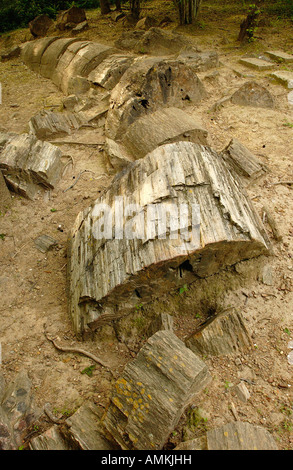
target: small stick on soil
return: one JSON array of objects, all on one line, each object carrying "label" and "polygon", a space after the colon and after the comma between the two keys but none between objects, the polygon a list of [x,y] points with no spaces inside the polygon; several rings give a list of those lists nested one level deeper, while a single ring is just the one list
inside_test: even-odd
[{"label": "small stick on soil", "polygon": [[63,191],[64,193],[71,189],[75,186],[82,175],[83,173],[87,172],[91,172],[91,170],[85,170],[81,171],[73,184]]},{"label": "small stick on soil", "polygon": [[95,362],[101,365],[107,369],[113,376],[113,373],[108,365],[103,362],[100,358],[93,354],[80,348],[70,347],[61,346],[56,344],[56,343],[53,339],[49,337],[46,331],[45,326],[44,328],[44,334],[47,340],[51,342],[57,350],[64,352],[71,352],[81,354],[86,356],[93,360]]}]

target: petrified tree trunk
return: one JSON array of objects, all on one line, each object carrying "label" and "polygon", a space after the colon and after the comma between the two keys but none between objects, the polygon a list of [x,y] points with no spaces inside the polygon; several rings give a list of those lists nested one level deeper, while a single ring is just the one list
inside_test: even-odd
[{"label": "petrified tree trunk", "polygon": [[[104,320],[116,319],[130,311],[137,305],[145,303],[185,284],[211,275],[241,260],[254,257],[269,252],[269,241],[261,222],[239,181],[234,179],[221,157],[213,149],[189,142],[179,142],[161,146],[142,159],[128,165],[112,182],[111,186],[90,208],[79,214],[69,239],[68,262],[69,300],[70,313],[76,333],[81,336],[88,330],[98,328]],[[182,211],[189,212],[185,218]]]}]

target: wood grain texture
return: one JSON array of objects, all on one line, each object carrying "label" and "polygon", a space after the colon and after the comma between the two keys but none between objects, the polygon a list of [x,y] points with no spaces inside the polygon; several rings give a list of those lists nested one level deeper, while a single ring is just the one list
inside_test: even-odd
[{"label": "wood grain texture", "polygon": [[[90,207],[79,214],[69,238],[68,261],[68,289],[70,313],[76,334],[81,335],[89,328],[96,329],[104,319],[116,319],[128,312],[138,304],[149,301],[198,278],[204,278],[240,261],[269,253],[270,244],[262,223],[239,180],[231,174],[221,156],[208,147],[188,142],[179,142],[161,146],[142,159],[130,164],[114,178],[108,190]],[[166,229],[159,230],[160,213],[154,213],[156,228],[155,232],[145,230],[148,210],[160,207],[161,202],[178,205],[186,203],[189,208],[197,204],[200,208],[200,230],[194,231],[192,243],[184,239],[184,233],[190,235],[191,225],[190,217],[173,239],[170,235],[174,229],[168,219]],[[112,209],[113,223],[123,207],[115,205],[120,196],[125,208],[127,204],[137,204],[140,208],[135,219],[124,218],[119,239],[114,237],[115,223],[108,239],[96,233],[105,221],[98,213],[101,202]],[[139,230],[132,239],[127,238],[128,230],[135,221],[134,228]],[[142,238],[136,237],[142,233]]]}]

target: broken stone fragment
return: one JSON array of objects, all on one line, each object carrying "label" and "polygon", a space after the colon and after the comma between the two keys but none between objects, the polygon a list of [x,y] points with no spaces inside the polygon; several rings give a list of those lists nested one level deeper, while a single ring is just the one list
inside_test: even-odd
[{"label": "broken stone fragment", "polygon": [[[239,180],[234,178],[221,157],[213,149],[189,142],[177,142],[159,147],[142,159],[132,162],[115,177],[107,191],[87,209],[79,214],[69,237],[68,252],[68,286],[69,308],[75,331],[79,336],[89,328],[95,329],[106,318],[116,318],[129,312],[139,303],[145,303],[195,280],[199,277],[204,278],[242,260],[269,253],[270,244],[262,223]],[[183,219],[179,228],[179,208],[184,206],[189,214],[188,218]],[[125,217],[129,207],[136,207],[135,215]],[[100,211],[100,207],[106,207],[108,220]],[[172,207],[174,218],[167,215]]]},{"label": "broken stone fragment", "polygon": [[51,139],[71,134],[74,131],[78,129],[84,125],[86,121],[80,114],[69,112],[55,112],[43,110],[35,115],[30,119],[29,124],[30,132],[34,134],[38,139],[43,140]]},{"label": "broken stone fragment", "polygon": [[207,449],[210,450],[278,450],[278,447],[272,435],[263,427],[250,424],[251,423],[236,421],[238,422],[229,423],[218,428],[213,429],[207,432]]},{"label": "broken stone fragment", "polygon": [[199,330],[189,336],[186,341],[186,346],[190,348],[195,354],[216,356],[221,355],[234,354],[240,351],[244,351],[249,350],[252,346],[252,342],[242,316],[239,312],[233,310],[231,311],[222,313],[217,315],[206,322],[202,326]]},{"label": "broken stone fragment", "polygon": [[247,178],[256,178],[264,173],[267,169],[246,147],[235,138],[233,138],[222,152],[221,154],[226,162],[230,165],[231,169],[237,173],[240,177]]},{"label": "broken stone fragment", "polygon": [[39,37],[46,36],[48,29],[52,26],[54,22],[53,21],[48,15],[44,14],[38,16],[31,21],[29,23],[29,27],[31,34],[35,37]]},{"label": "broken stone fragment", "polygon": [[235,422],[226,424],[220,427],[210,430],[204,435],[199,438],[180,443],[174,450],[255,450],[278,450],[278,447],[272,435],[263,427],[250,424],[246,422],[237,421]]},{"label": "broken stone fragment", "polygon": [[0,170],[2,170],[3,175],[9,188],[18,193],[30,199],[34,199],[37,192],[41,189],[53,189],[60,179],[62,174],[63,166],[61,159],[62,154],[60,149],[50,143],[39,140],[32,134],[20,134],[8,140],[0,153]]},{"label": "broken stone fragment", "polygon": [[127,365],[122,376],[116,382],[113,388],[110,405],[103,419],[103,424],[123,450],[160,450],[166,442],[171,432],[177,424],[184,410],[195,396],[210,382],[211,376],[206,365],[195,355],[170,331],[160,331],[151,337],[145,344],[135,359]]},{"label": "broken stone fragment", "polygon": [[74,24],[72,25],[77,25],[86,21],[87,20],[85,11],[83,8],[75,7],[77,6],[72,6],[72,7],[65,11],[60,12],[60,13],[57,18],[56,23],[57,28],[61,31],[63,31],[67,29],[67,25]]},{"label": "broken stone fragment", "polygon": [[33,402],[32,389],[32,384],[26,371],[21,371],[16,376],[13,382],[9,383],[3,391],[1,392],[2,396],[0,404],[0,449],[5,450],[16,450],[22,445],[25,438],[32,423],[38,419],[40,415],[40,411],[35,406]]},{"label": "broken stone fragment", "polygon": [[231,100],[232,103],[237,105],[244,106],[248,106],[266,108],[270,109],[274,108],[274,100],[270,92],[266,88],[259,84],[253,81],[251,81],[246,83],[238,90],[232,95]]},{"label": "broken stone fragment", "polygon": [[61,433],[58,425],[54,425],[43,433],[36,437],[30,440],[29,445],[30,450],[39,450],[37,451],[44,450],[72,450],[68,444],[64,439]]},{"label": "broken stone fragment", "polygon": [[240,382],[240,383],[236,385],[231,389],[241,401],[245,403],[249,400],[250,396],[250,393],[246,386],[243,382]]},{"label": "broken stone fragment", "polygon": [[43,253],[46,253],[55,246],[57,246],[58,242],[58,241],[51,237],[47,235],[41,235],[34,240],[34,243],[37,249]]},{"label": "broken stone fragment", "polygon": [[163,330],[168,330],[173,331],[173,328],[174,320],[172,316],[166,313],[160,313],[152,320],[147,332],[148,336],[151,336],[157,332]]},{"label": "broken stone fragment", "polygon": [[101,422],[101,418],[98,407],[93,403],[87,400],[71,417],[67,419],[61,429],[62,434],[67,442],[73,449],[82,450],[116,450],[120,447],[111,439],[109,440],[106,436]]}]

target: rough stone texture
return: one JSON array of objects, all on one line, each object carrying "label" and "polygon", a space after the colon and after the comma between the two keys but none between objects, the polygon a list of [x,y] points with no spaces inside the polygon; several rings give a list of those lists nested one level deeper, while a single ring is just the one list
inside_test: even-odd
[{"label": "rough stone texture", "polygon": [[3,214],[11,207],[12,201],[10,193],[8,189],[2,173],[0,169],[0,213]]},{"label": "rough stone texture", "polygon": [[176,60],[156,58],[143,58],[138,60],[125,72],[120,81],[112,91],[111,95],[109,111],[106,124],[106,136],[116,140],[121,138],[132,123],[138,118],[144,115],[149,114],[163,107],[174,107],[181,108],[189,101],[193,104],[198,104],[206,95],[204,87],[202,83],[192,69]]},{"label": "rough stone texture", "polygon": [[40,412],[34,405],[31,391],[32,385],[26,371],[21,371],[16,376],[13,382],[5,386],[5,382],[2,381],[3,389],[1,393],[0,412],[0,450],[17,450],[23,443],[23,441],[27,434],[29,426],[39,417]]},{"label": "rough stone texture", "polygon": [[37,16],[35,19],[30,22],[29,23],[29,27],[31,34],[35,37],[41,37],[46,36],[46,34],[49,29],[53,24],[54,23],[52,19],[47,16],[49,15],[44,14]]},{"label": "rough stone texture", "polygon": [[201,52],[191,51],[187,48],[188,49],[183,49],[177,57],[177,59],[181,61],[187,65],[195,72],[202,72],[217,67],[219,64],[219,58],[217,53],[213,51],[209,52]]},{"label": "rough stone texture", "polygon": [[133,361],[127,365],[122,376],[117,380],[113,388],[110,405],[103,419],[103,423],[107,430],[115,439],[122,449],[147,450],[160,450],[166,442],[171,432],[178,422],[184,410],[195,396],[210,382],[211,376],[205,364],[189,350],[183,344],[172,331],[160,331],[150,338]]},{"label": "rough stone texture", "polygon": [[128,154],[136,160],[142,158],[148,153],[152,151],[161,145],[168,143],[182,141],[189,141],[202,144],[207,146],[207,138],[208,132],[192,117],[179,108],[165,108],[137,119],[134,123],[129,126],[122,140],[122,144],[126,150]]},{"label": "rough stone texture", "polygon": [[118,143],[111,139],[107,138],[106,137],[105,146],[105,152],[107,156],[110,165],[114,170],[119,172],[121,170],[130,163],[135,161],[136,160],[129,155],[128,155],[124,148]]},{"label": "rough stone texture", "polygon": [[238,422],[229,423],[221,427],[211,430],[207,432],[207,449],[210,450],[278,450],[278,447],[271,434],[264,428],[245,422],[236,421]]},{"label": "rough stone texture", "polygon": [[76,25],[83,22],[87,20],[85,10],[81,8],[73,6],[71,8],[67,10],[60,13],[57,18],[56,22],[56,26],[60,31],[64,31],[64,30],[69,28],[73,26],[71,25]]},{"label": "rough stone texture", "polygon": [[246,386],[243,382],[240,382],[240,383],[236,385],[231,389],[242,402],[245,403],[246,403],[248,399],[249,401],[250,395],[249,391]]},{"label": "rough stone texture", "polygon": [[40,451],[45,450],[72,450],[68,444],[64,439],[57,425],[54,425],[46,431],[38,436],[30,440],[29,446],[30,450],[36,450]]},{"label": "rough stone texture", "polygon": [[[200,277],[204,278],[240,261],[270,252],[270,244],[261,221],[240,182],[227,169],[221,156],[208,147],[188,142],[179,142],[161,146],[142,159],[130,164],[116,176],[108,190],[87,209],[79,214],[69,236],[68,257],[68,281],[69,309],[76,333],[82,335],[86,329],[97,327],[104,318],[116,318],[135,307],[137,303],[147,302]],[[178,208],[180,204],[186,204],[190,211],[188,220],[181,220],[180,231],[170,224],[171,219],[178,222],[176,215],[164,224],[164,216],[155,210],[160,202],[171,204]],[[113,220],[115,229],[120,233],[115,237],[111,225],[107,225],[107,219],[99,211],[101,202],[114,213],[122,216],[122,226]],[[139,204],[140,211],[135,218],[123,216],[121,204]],[[192,222],[193,229],[191,233],[191,207],[200,209],[200,220],[195,217]],[[154,222],[146,229],[147,213],[151,206],[155,212],[150,219]],[[120,197],[118,205],[115,197]],[[110,226],[110,233],[105,229]]]},{"label": "rough stone texture", "polygon": [[233,138],[222,152],[221,154],[226,162],[230,165],[232,170],[236,172],[240,177],[249,178],[256,178],[261,175],[267,170],[265,166],[242,144],[235,138]]},{"label": "rough stone texture", "polygon": [[114,88],[121,78],[122,76],[134,61],[134,56],[119,54],[113,54],[105,59],[101,64],[88,75],[88,80],[95,84],[103,87],[108,90],[110,90]]},{"label": "rough stone texture", "polygon": [[40,64],[42,56],[46,50],[52,43],[58,39],[57,37],[45,37],[45,38],[34,40],[36,41],[31,41],[24,43],[21,49],[21,53],[20,57],[23,62],[28,65],[30,69],[34,71],[39,72],[40,68]]},{"label": "rough stone texture", "polygon": [[58,245],[58,241],[51,237],[52,236],[45,235],[41,235],[34,240],[34,243],[37,249],[43,253],[47,253],[53,247]]},{"label": "rough stone texture", "polygon": [[279,72],[275,72],[270,75],[272,78],[279,82],[283,85],[289,89],[292,89],[293,87],[293,74],[292,72],[284,71],[277,71]]},{"label": "rough stone texture", "polygon": [[135,29],[147,30],[152,27],[155,27],[157,22],[155,18],[148,16],[145,17],[140,19],[137,23],[135,27]]},{"label": "rough stone texture", "polygon": [[[150,54],[160,56],[165,55],[169,55],[179,53],[183,48],[195,49],[195,43],[184,35],[174,32],[155,27],[152,27],[142,35],[134,46],[134,52],[139,53]],[[123,39],[120,47],[123,47]]]},{"label": "rough stone texture", "polygon": [[273,60],[280,63],[292,63],[293,61],[293,55],[286,53],[282,51],[266,51],[265,54],[267,55]]},{"label": "rough stone texture", "polygon": [[56,67],[60,58],[64,53],[69,46],[77,41],[80,42],[77,38],[57,38],[54,42],[49,45],[42,55],[41,58],[39,71],[42,76],[46,78],[52,78]]},{"label": "rough stone texture", "polygon": [[238,90],[232,95],[231,100],[232,103],[237,105],[246,106],[258,107],[265,108],[270,108],[268,109],[274,108],[274,101],[272,96],[268,90],[264,87],[253,81],[251,81],[246,83]]},{"label": "rough stone texture", "polygon": [[[106,57],[115,52],[113,48],[100,44],[90,42],[77,50],[70,61],[66,67],[64,62],[60,63],[63,58],[59,61],[58,66],[61,78],[60,81],[60,87],[62,91],[66,94],[71,94],[69,87],[69,83],[71,78],[76,76],[87,77],[91,71],[97,67]],[[72,47],[76,44],[69,46],[64,55],[64,57],[68,50],[70,54],[70,47]]]},{"label": "rough stone texture", "polygon": [[72,34],[75,35],[87,30],[88,28],[89,30],[89,25],[87,21],[83,21],[74,28],[72,30]]},{"label": "rough stone texture", "polygon": [[186,346],[190,348],[195,353],[201,355],[207,355],[216,356],[221,355],[234,354],[240,351],[245,351],[252,347],[252,341],[246,328],[244,320],[242,316],[239,312],[233,310],[219,314],[204,323],[201,328],[190,336],[186,341]]},{"label": "rough stone texture", "polygon": [[39,189],[53,189],[61,177],[63,166],[61,159],[62,154],[60,149],[50,143],[41,141],[31,134],[21,134],[8,141],[0,154],[0,170],[2,170],[3,175],[9,188],[28,198],[33,199]]},{"label": "rough stone texture", "polygon": [[172,316],[166,313],[160,313],[155,317],[157,318],[153,319],[149,327],[147,332],[148,336],[152,336],[153,335],[157,332],[163,330],[168,330],[173,331],[173,328],[174,320]]},{"label": "rough stone texture", "polygon": [[71,417],[67,419],[64,426],[62,426],[62,433],[72,448],[79,450],[115,450],[119,448],[116,443],[106,437],[101,424],[100,414],[96,405],[90,402],[85,402]]},{"label": "rough stone texture", "polygon": [[252,68],[258,70],[269,70],[274,68],[277,66],[273,63],[271,63],[265,60],[254,58],[241,58],[239,62],[243,65],[248,66],[246,67]]},{"label": "rough stone texture", "polygon": [[74,131],[81,127],[87,122],[79,114],[68,112],[55,112],[43,110],[31,118],[29,124],[30,132],[34,134],[37,138],[41,140],[45,140],[59,136],[70,135]]}]

